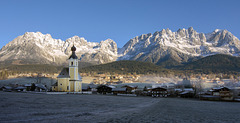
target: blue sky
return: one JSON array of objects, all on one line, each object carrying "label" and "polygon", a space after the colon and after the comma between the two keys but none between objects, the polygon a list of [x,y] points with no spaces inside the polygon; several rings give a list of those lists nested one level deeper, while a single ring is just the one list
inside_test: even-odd
[{"label": "blue sky", "polygon": [[152,33],[168,28],[173,31],[176,31],[180,28],[185,28],[192,27],[199,32],[208,33],[213,31],[216,29],[226,29],[239,38],[240,36],[240,0],[0,0],[0,48],[18,36],[22,35],[26,32],[35,32],[39,31],[44,34],[48,33],[52,35],[53,38],[65,40],[75,35],[82,37],[92,42],[100,42],[101,40],[112,39],[117,43],[119,48],[120,48],[130,39],[141,34]]}]

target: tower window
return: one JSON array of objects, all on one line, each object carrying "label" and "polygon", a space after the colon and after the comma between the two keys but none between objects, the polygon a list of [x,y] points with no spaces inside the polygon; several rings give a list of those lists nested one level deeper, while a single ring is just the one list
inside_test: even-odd
[{"label": "tower window", "polygon": [[73,66],[73,62],[71,62],[71,66]]}]

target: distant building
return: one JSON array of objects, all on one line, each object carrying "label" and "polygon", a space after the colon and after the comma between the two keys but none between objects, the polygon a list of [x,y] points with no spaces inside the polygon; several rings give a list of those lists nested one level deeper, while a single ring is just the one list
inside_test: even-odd
[{"label": "distant building", "polygon": [[182,82],[182,83],[186,89],[187,88],[192,87],[190,80],[188,78],[184,78]]},{"label": "distant building", "polygon": [[108,85],[107,85],[100,85],[95,89],[97,89],[97,93],[102,94],[111,94],[112,93],[112,89],[116,87]]},{"label": "distant building", "polygon": [[156,87],[158,88],[153,88],[151,89],[152,97],[167,97],[168,91],[167,93],[167,89],[160,87]]},{"label": "distant building", "polygon": [[[72,54],[69,58],[68,63],[69,61],[69,67],[67,67],[63,68],[59,75],[57,77],[57,85],[56,84],[54,89],[54,87],[51,88],[55,91],[66,92],[82,92],[82,79],[80,75],[79,76],[78,67],[78,58],[75,53],[76,49],[74,45],[73,45],[72,49],[71,47]],[[55,87],[57,86],[57,88]]]},{"label": "distant building", "polygon": [[220,99],[223,100],[233,100],[233,93],[232,93],[230,88],[226,87],[222,87],[218,88],[214,88],[211,90],[209,91],[211,91],[213,96],[220,96]]},{"label": "distant building", "polygon": [[114,95],[121,94],[127,94],[127,87],[122,87],[124,88],[114,88],[113,87],[112,92]]}]

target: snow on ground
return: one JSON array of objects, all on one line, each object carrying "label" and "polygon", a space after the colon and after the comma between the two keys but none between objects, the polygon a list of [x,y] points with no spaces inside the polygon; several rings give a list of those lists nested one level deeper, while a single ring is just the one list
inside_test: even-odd
[{"label": "snow on ground", "polygon": [[223,122],[230,123],[239,122],[239,117],[240,111],[238,102],[222,102],[202,101],[189,99],[175,98],[162,98],[140,97],[109,96],[105,95],[74,95],[72,94],[58,95],[36,94],[26,93],[0,92],[0,123],[9,122],[73,122],[89,122],[93,123],[98,122],[181,122]]},{"label": "snow on ground", "polygon": [[51,86],[51,85],[55,83],[56,81],[57,80],[43,77],[38,78],[34,77],[25,77],[21,78],[15,78],[4,80],[0,80],[0,87],[5,86],[12,84],[16,85],[16,84],[20,85],[29,84],[36,83],[37,81],[41,81],[42,84],[46,85],[49,90]]}]

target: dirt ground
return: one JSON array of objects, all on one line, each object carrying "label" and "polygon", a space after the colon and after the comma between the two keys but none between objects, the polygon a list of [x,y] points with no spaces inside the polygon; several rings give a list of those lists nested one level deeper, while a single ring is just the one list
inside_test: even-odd
[{"label": "dirt ground", "polygon": [[142,122],[147,123],[158,122],[175,122],[179,123],[196,122],[222,122],[229,123],[240,122],[240,102],[223,102],[203,101],[190,99],[174,98],[162,98],[140,97],[127,97],[119,96],[97,95],[75,95],[73,94],[57,95],[25,93],[9,92],[0,92],[0,123],[25,122],[88,122],[92,123],[103,122],[130,122],[137,123]]}]

